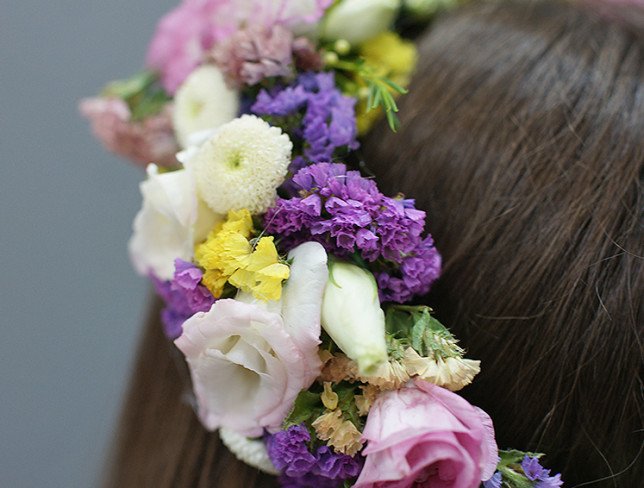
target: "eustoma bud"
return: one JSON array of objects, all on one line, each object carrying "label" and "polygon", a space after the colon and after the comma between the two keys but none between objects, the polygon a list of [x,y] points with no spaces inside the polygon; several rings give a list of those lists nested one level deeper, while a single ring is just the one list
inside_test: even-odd
[{"label": "eustoma bud", "polygon": [[372,374],[380,364],[388,359],[385,335],[385,317],[380,305],[376,281],[371,273],[355,265],[342,262],[331,262],[329,266],[329,276],[324,295],[322,307],[322,324],[323,328],[348,357],[357,362],[360,372],[366,375]]},{"label": "eustoma bud", "polygon": [[392,25],[398,13],[402,0],[343,0],[330,9],[327,18],[322,27],[323,37],[330,40],[343,39],[354,45],[359,45],[389,29]]}]

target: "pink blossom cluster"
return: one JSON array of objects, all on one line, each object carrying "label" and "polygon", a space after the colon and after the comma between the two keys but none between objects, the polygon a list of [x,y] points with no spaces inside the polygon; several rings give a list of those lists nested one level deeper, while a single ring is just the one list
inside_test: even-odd
[{"label": "pink blossom cluster", "polygon": [[166,105],[160,113],[139,121],[132,121],[131,113],[125,101],[117,98],[104,98],[98,97],[81,100],[80,109],[81,114],[90,120],[93,132],[108,150],[143,166],[153,162],[159,165],[171,166],[177,164],[175,157],[178,147],[173,130],[171,105]]},{"label": "pink blossom cluster", "polygon": [[254,26],[237,32],[225,41],[214,46],[212,50],[212,56],[215,62],[222,70],[230,86],[254,85],[268,77],[287,76],[293,72],[293,34],[287,29],[279,25],[269,27]]},{"label": "pink blossom cluster", "polygon": [[277,25],[289,28],[299,25],[315,23],[330,5],[332,0],[184,0],[179,6],[162,18],[158,25],[148,51],[147,61],[148,67],[159,72],[163,86],[172,95],[194,68],[200,64],[210,49],[216,44],[224,41],[234,35],[243,24],[247,28],[261,28],[270,30]]}]

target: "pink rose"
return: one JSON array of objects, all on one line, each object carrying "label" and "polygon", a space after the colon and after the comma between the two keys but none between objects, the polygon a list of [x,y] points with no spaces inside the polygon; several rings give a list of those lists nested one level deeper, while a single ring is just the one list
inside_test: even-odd
[{"label": "pink rose", "polygon": [[418,379],[414,384],[402,389],[385,393],[376,400],[369,413],[363,435],[369,443],[363,453],[366,457],[366,463],[354,487],[404,488],[415,486],[451,488],[477,488],[483,480],[489,479],[495,471],[498,453],[491,420],[487,414],[452,392]]},{"label": "pink rose", "polygon": [[166,105],[160,113],[140,121],[132,121],[130,111],[127,105],[123,100],[116,98],[103,98],[99,97],[82,100],[79,107],[81,114],[90,121],[94,135],[98,138],[109,151],[124,157],[139,165],[145,166],[150,163],[155,163],[162,166],[170,166],[178,164],[175,155],[179,149],[176,141],[172,124],[172,108],[170,104]]},{"label": "pink rose", "polygon": [[290,28],[295,28],[299,25],[313,23],[319,20],[327,7],[331,4],[331,0],[184,0],[181,4],[162,18],[157,27],[147,55],[147,66],[160,72],[163,87],[172,95],[187,77],[203,60],[205,55],[215,44],[227,39],[243,25],[247,27],[256,26],[270,28],[275,25],[280,25]]},{"label": "pink rose", "polygon": [[291,275],[285,286],[281,302],[258,302],[248,295],[240,294],[237,299],[225,299],[215,302],[210,311],[197,313],[183,323],[183,334],[174,342],[186,357],[191,373],[200,418],[205,427],[212,430],[222,427],[250,437],[260,436],[265,428],[277,431],[290,411],[299,392],[308,388],[320,373],[321,362],[317,353],[320,340],[320,314],[322,299],[328,275],[325,250],[319,243],[304,243],[290,252]]}]

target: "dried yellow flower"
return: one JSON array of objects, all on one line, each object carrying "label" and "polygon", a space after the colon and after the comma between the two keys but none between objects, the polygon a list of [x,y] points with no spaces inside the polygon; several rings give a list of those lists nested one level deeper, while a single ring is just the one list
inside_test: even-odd
[{"label": "dried yellow flower", "polygon": [[330,410],[334,410],[337,408],[339,399],[337,394],[333,391],[331,386],[331,382],[324,382],[324,391],[321,395],[321,399],[323,404],[326,408]]},{"label": "dried yellow flower", "polygon": [[316,419],[312,424],[313,427],[316,431],[318,438],[327,442],[329,446],[333,447],[336,452],[354,456],[362,447],[361,433],[352,422],[342,418],[342,412],[339,410],[328,411]]},{"label": "dried yellow flower", "polygon": [[333,356],[326,361],[320,375],[319,380],[325,382],[329,382],[338,383],[345,380],[348,381],[355,381],[358,374],[358,368],[356,363],[343,354],[339,354]]},{"label": "dried yellow flower", "polygon": [[465,359],[458,357],[451,357],[444,360],[440,358],[436,360],[426,357],[422,357],[412,348],[405,349],[405,356],[402,362],[407,372],[411,376],[417,376],[429,382],[456,392],[472,382],[473,378],[480,372],[480,361],[476,360]]},{"label": "dried yellow flower", "polygon": [[354,396],[354,400],[360,416],[366,416],[369,412],[372,405],[375,401],[380,391],[378,387],[371,385],[361,385],[360,388],[363,394]]},{"label": "dried yellow flower", "polygon": [[384,391],[397,389],[404,385],[410,378],[406,368],[397,361],[389,361],[380,365],[373,376],[359,376],[358,379],[363,382],[376,386]]}]

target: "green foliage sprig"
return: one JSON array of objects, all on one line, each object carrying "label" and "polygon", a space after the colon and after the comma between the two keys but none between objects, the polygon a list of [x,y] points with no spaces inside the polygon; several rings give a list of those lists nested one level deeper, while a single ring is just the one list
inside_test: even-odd
[{"label": "green foliage sprig", "polygon": [[389,125],[392,131],[396,132],[400,126],[400,122],[397,113],[399,110],[394,97],[396,93],[402,95],[407,94],[408,90],[402,87],[387,77],[379,74],[377,69],[370,65],[363,58],[357,58],[353,59],[333,59],[327,60],[327,66],[335,70],[344,71],[350,73],[358,80],[367,87],[368,91],[367,107],[368,111],[381,108],[385,114]]},{"label": "green foliage sprig", "polygon": [[159,83],[158,77],[155,73],[148,71],[142,71],[127,79],[112,81],[103,89],[101,96],[119,98],[125,101],[130,109],[132,121],[138,121],[154,115],[160,112],[163,108],[171,99]]},{"label": "green foliage sprig", "polygon": [[450,331],[434,317],[431,314],[431,308],[424,306],[415,306],[393,305],[386,310],[386,326],[387,332],[395,337],[408,341],[410,346],[421,356],[436,359],[445,359],[451,357],[463,357],[465,351],[458,345],[458,341]]}]

